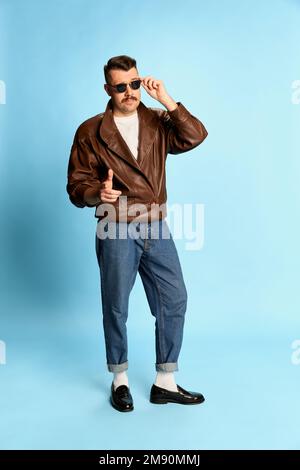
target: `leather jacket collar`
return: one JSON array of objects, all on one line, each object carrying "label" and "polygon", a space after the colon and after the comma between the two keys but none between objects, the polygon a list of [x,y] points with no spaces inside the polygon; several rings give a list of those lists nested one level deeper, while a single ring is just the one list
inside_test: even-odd
[{"label": "leather jacket collar", "polygon": [[109,148],[130,164],[140,170],[142,170],[143,159],[145,160],[154,140],[157,129],[157,116],[140,101],[139,105],[137,109],[139,121],[139,140],[138,157],[135,159],[126,143],[119,132],[117,127],[113,118],[112,102],[111,98],[107,104],[99,130],[101,139],[107,144]]}]

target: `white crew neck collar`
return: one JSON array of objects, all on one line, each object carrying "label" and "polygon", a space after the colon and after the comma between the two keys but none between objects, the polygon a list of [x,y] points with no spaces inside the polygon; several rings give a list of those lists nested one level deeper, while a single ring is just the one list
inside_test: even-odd
[{"label": "white crew neck collar", "polygon": [[137,114],[138,114],[137,111],[135,113],[129,116],[114,116],[116,115],[112,116],[115,118],[113,119],[119,120],[128,119],[132,119],[136,118]]}]

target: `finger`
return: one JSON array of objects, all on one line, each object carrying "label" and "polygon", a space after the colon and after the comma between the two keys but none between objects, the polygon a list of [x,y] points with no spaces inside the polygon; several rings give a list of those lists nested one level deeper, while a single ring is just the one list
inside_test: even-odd
[{"label": "finger", "polygon": [[110,195],[105,193],[101,193],[101,198],[104,198],[108,200],[115,200],[119,197],[115,195]]},{"label": "finger", "polygon": [[149,75],[147,78],[146,76],[145,82],[144,82],[147,87],[149,86],[149,82],[151,79],[151,78]]},{"label": "finger", "polygon": [[110,189],[106,189],[105,191],[104,189],[104,193],[109,195],[118,196],[123,193],[122,192],[122,191]]},{"label": "finger", "polygon": [[148,87],[150,80],[153,78],[151,76],[147,76],[145,79],[145,83]]},{"label": "finger", "polygon": [[106,197],[104,198],[112,199],[117,198],[121,195],[117,194],[111,194],[104,191],[102,193],[101,191],[101,196]]},{"label": "finger", "polygon": [[108,171],[108,178],[106,178],[110,181],[112,181],[113,177],[113,171],[114,170],[110,169]]},{"label": "finger", "polygon": [[151,80],[151,85],[152,89],[156,89],[158,84],[158,81],[156,79],[152,79],[154,80]]},{"label": "finger", "polygon": [[103,198],[101,196],[101,202],[108,203],[116,202],[117,200],[117,198],[113,199]]},{"label": "finger", "polygon": [[118,199],[118,196],[105,194],[106,193],[101,193],[101,199],[106,199],[108,201],[112,201],[112,202]]}]

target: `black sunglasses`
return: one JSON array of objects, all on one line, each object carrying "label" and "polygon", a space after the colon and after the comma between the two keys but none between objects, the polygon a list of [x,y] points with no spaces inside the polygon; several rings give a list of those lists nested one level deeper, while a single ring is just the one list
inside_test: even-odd
[{"label": "black sunglasses", "polygon": [[[121,84],[114,85],[106,84],[109,86],[113,88],[115,88],[118,93],[122,93],[126,91],[127,87],[127,84],[125,83],[119,83]],[[130,87],[134,90],[139,89],[141,84],[142,80],[135,80],[129,83]]]}]

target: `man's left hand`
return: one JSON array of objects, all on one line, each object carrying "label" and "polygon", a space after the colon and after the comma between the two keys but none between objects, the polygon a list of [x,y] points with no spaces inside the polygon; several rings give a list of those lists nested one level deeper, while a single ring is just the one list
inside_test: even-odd
[{"label": "man's left hand", "polygon": [[172,99],[168,94],[166,91],[165,87],[162,80],[159,80],[155,79],[151,76],[147,76],[143,78],[141,78],[142,82],[141,83],[143,87],[150,96],[158,101],[163,104],[170,102]]}]

